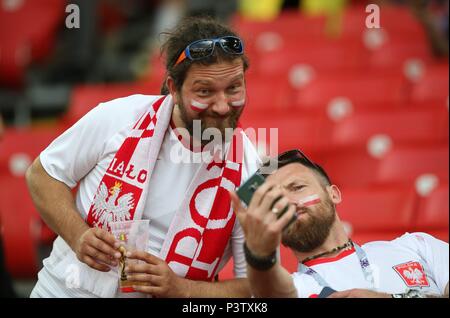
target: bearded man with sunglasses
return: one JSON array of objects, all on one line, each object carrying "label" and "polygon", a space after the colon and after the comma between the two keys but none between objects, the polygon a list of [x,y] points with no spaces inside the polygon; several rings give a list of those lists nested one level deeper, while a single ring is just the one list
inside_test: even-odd
[{"label": "bearded man with sunglasses", "polygon": [[[449,245],[425,233],[407,233],[392,241],[371,242],[360,246],[352,241],[346,233],[336,211],[336,205],[340,203],[342,198],[338,187],[332,183],[326,172],[317,164],[308,159],[301,151],[293,150],[280,155],[277,160],[278,170],[265,171],[266,181],[256,189],[247,208],[243,207],[236,193],[231,193],[234,209],[245,233],[246,240],[244,247],[248,268],[248,276],[253,295],[258,297],[347,298],[390,298],[449,297]],[[298,271],[291,275],[278,263],[276,250],[281,242],[292,250],[299,262]]]},{"label": "bearded man with sunglasses", "polygon": [[[145,219],[150,220],[147,250],[128,253],[126,258],[142,262],[127,262],[126,270],[128,281],[137,282],[131,289],[134,296],[177,297],[245,297],[250,295],[243,249],[243,232],[232,211],[228,191],[232,191],[258,168],[259,158],[246,135],[238,127],[238,120],[245,106],[246,93],[244,76],[248,65],[241,39],[227,27],[210,19],[197,18],[183,21],[169,36],[165,45],[167,76],[160,96],[135,95],[100,104],[59,137],[41,153],[27,172],[27,181],[34,201],[43,218],[59,236],[55,241],[51,255],[46,259],[31,297],[121,297],[118,287],[119,277],[115,268],[123,255],[118,251],[119,244],[110,232],[112,222]],[[232,256],[236,279],[217,282],[212,281]],[[70,190],[79,184],[75,201]]]}]

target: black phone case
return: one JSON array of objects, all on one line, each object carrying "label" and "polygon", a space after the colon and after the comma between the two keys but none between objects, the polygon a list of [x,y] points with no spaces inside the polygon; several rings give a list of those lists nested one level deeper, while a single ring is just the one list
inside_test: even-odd
[{"label": "black phone case", "polygon": [[242,186],[238,188],[237,193],[237,194],[241,200],[242,201],[248,206],[254,193],[259,186],[264,183],[265,180],[263,176],[257,173],[256,173],[245,182]]}]

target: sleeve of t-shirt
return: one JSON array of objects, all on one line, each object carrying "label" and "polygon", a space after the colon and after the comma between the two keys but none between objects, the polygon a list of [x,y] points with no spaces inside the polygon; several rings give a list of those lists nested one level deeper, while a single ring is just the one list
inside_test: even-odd
[{"label": "sleeve of t-shirt", "polygon": [[239,223],[239,222],[236,218],[236,222],[233,229],[232,236],[232,241],[231,239],[233,257],[234,271],[235,278],[243,278],[247,277],[247,271],[246,262],[243,249],[243,245],[245,238],[243,230]]},{"label": "sleeve of t-shirt", "polygon": [[417,232],[415,233],[407,233],[394,241],[397,243],[403,245],[415,251],[428,267],[442,295],[443,295],[446,287],[449,281],[449,244],[425,233]]},{"label": "sleeve of t-shirt", "polygon": [[64,183],[71,188],[74,188],[81,179],[93,169],[99,160],[103,152],[107,141],[116,133],[125,127],[134,123],[133,119],[138,118],[137,110],[142,112],[142,108],[135,105],[142,105],[149,102],[148,96],[140,95],[134,95],[129,97],[117,99],[112,101],[100,104],[89,112],[50,144],[40,155],[40,160],[47,173],[52,177]]}]

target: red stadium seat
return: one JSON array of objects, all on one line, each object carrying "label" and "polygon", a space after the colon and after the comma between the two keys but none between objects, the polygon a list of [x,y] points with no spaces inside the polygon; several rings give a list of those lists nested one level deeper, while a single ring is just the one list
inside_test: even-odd
[{"label": "red stadium seat", "polygon": [[7,175],[19,177],[23,177],[24,173],[26,169],[40,153],[44,149],[61,133],[60,129],[51,127],[53,128],[14,129],[7,129],[3,137],[0,141],[0,175]]},{"label": "red stadium seat", "polygon": [[267,112],[271,112],[271,113],[279,111],[284,112],[288,111],[292,106],[292,90],[289,85],[287,76],[263,77],[256,77],[252,76],[252,78],[247,78],[246,84],[247,98],[245,113],[257,114],[261,114]]},{"label": "red stadium seat", "polygon": [[415,209],[417,202],[417,195],[413,186],[397,186],[393,187],[383,186],[378,187],[362,188],[346,188],[342,189],[342,202],[337,205],[337,210],[341,220],[349,222],[354,232],[357,233],[361,231],[398,231],[411,229]]},{"label": "red stadium seat", "polygon": [[449,225],[449,190],[448,183],[444,183],[446,184],[442,184],[433,190],[430,194],[425,197],[421,199],[418,210],[417,216],[414,223],[416,228],[423,231],[435,229],[448,229]]},{"label": "red stadium seat", "polygon": [[[380,7],[381,14],[380,19],[380,26],[385,29],[391,35],[397,35],[405,37],[413,38],[422,42],[426,41],[426,36],[423,28],[418,21],[413,15],[409,9],[404,6],[384,5]],[[354,5],[349,7],[345,10],[342,22],[343,20],[343,36],[358,36],[367,30],[366,23],[368,16],[365,6]]]},{"label": "red stadium seat", "polygon": [[0,222],[3,228],[3,241],[5,253],[6,265],[12,276],[18,278],[34,278],[38,269],[38,263],[37,248],[39,240],[40,228],[40,220],[29,195],[24,178],[16,178],[2,175],[0,178],[0,208]]},{"label": "red stadium seat", "polygon": [[0,82],[4,83],[11,86],[17,86],[22,84],[24,72],[30,63],[42,61],[48,56],[54,45],[56,32],[63,20],[65,2],[61,0],[30,0],[26,1],[13,1],[3,2],[0,6]]},{"label": "red stadium seat", "polygon": [[369,66],[374,70],[379,68],[392,69],[392,68],[401,69],[404,62],[410,59],[420,59],[426,61],[431,60],[431,54],[424,29],[417,19],[411,13],[409,9],[404,6],[383,5],[380,9],[380,29],[369,29],[366,24],[368,14],[363,6],[353,6],[349,8],[344,12],[343,25],[343,37],[356,37],[365,42],[370,53],[368,60]]},{"label": "red stadium seat", "polygon": [[304,64],[312,66],[318,72],[329,71],[344,72],[367,67],[366,59],[367,61],[366,53],[358,42],[328,41],[321,42],[289,42],[279,49],[265,53],[258,57],[255,65],[259,73],[263,76],[278,74],[288,74],[289,70],[294,66]]},{"label": "red stadium seat", "polygon": [[[32,277],[35,270],[33,261],[35,257],[35,248],[37,244],[50,245],[56,236],[44,223],[40,218],[32,202],[26,186],[24,175],[27,168],[38,155],[62,132],[56,128],[35,128],[22,130],[12,129],[7,129],[3,138],[0,142],[0,186],[2,190],[0,196],[0,215],[4,230],[4,240],[12,255],[10,259],[11,272],[18,276]],[[23,255],[15,255],[17,248],[21,248],[23,243]],[[21,234],[24,237],[18,238]]]},{"label": "red stadium seat", "polygon": [[340,147],[344,146],[365,145],[371,137],[380,134],[389,136],[396,145],[397,143],[442,142],[448,140],[448,119],[445,121],[445,110],[431,109],[422,109],[418,110],[404,109],[404,110],[372,112],[361,113],[349,116],[337,122],[334,127],[332,137],[332,145]]},{"label": "red stadium seat", "polygon": [[73,89],[68,110],[62,121],[68,126],[72,125],[93,108],[102,102],[106,102],[117,98],[124,97],[135,94],[159,95],[161,84],[160,82],[150,82],[123,83],[119,84],[101,84],[79,85]]},{"label": "red stadium seat", "polygon": [[372,156],[364,149],[347,149],[339,150],[321,153],[322,161],[317,162],[322,165],[329,175],[333,183],[339,186],[352,187],[364,187],[373,183],[376,177],[376,174],[381,160]]},{"label": "red stadium seat", "polygon": [[274,50],[278,50],[289,41],[309,43],[309,41],[326,37],[325,30],[326,18],[322,16],[313,17],[304,15],[298,12],[283,12],[275,19],[271,21],[254,21],[248,20],[238,15],[235,15],[232,22],[233,27],[239,32],[245,43],[246,54],[251,57],[252,64],[256,63],[267,53]]},{"label": "red stadium seat", "polygon": [[436,146],[410,147],[398,147],[389,152],[381,162],[376,178],[377,182],[386,183],[391,183],[408,182],[413,183],[420,175],[427,174],[435,174],[441,181],[448,180],[449,166],[449,150],[448,145]]},{"label": "red stadium seat", "polygon": [[410,41],[404,42],[397,42],[391,41],[372,51],[368,63],[372,70],[382,68],[387,69],[392,68],[403,69],[404,63],[410,60],[419,60],[423,62],[428,63],[432,61],[432,56],[429,48],[426,42],[415,42],[411,43]]},{"label": "red stadium seat", "polygon": [[449,67],[448,62],[446,63],[430,65],[426,67],[425,72],[422,78],[413,86],[411,94],[411,101],[414,103],[427,102],[431,102],[435,101],[440,103],[447,102],[448,104],[449,88]]},{"label": "red stadium seat", "polygon": [[321,76],[316,78],[307,85],[296,91],[296,95],[295,104],[300,108],[323,106],[327,105],[332,100],[339,97],[346,97],[354,104],[365,104],[369,103],[377,105],[400,103],[405,99],[403,92],[404,82],[402,78],[397,76],[373,76],[359,75],[355,76],[353,72],[347,76],[336,72],[334,76]]},{"label": "red stadium seat", "polygon": [[234,15],[232,22],[233,27],[241,34],[254,37],[256,35],[266,32],[275,32],[279,33],[283,36],[308,36],[315,38],[324,34],[324,30],[326,23],[326,18],[322,16],[307,16],[298,11],[284,11],[278,15],[278,17],[270,21],[255,21],[247,19],[239,15]]},{"label": "red stadium seat", "polygon": [[[303,116],[300,114],[289,112],[282,114],[270,114],[269,116],[264,114],[255,115],[244,113],[241,120],[243,128],[252,128],[256,130],[259,128],[265,128],[267,138],[262,140],[265,144],[277,147],[279,152],[294,148],[300,148],[307,153],[315,152],[325,149],[328,145],[330,129],[330,125],[327,120],[316,116]],[[275,135],[270,133],[270,128],[276,128],[278,133],[278,138],[274,139]],[[261,140],[261,135],[259,134],[257,139]],[[272,139],[268,140],[270,136]]]}]

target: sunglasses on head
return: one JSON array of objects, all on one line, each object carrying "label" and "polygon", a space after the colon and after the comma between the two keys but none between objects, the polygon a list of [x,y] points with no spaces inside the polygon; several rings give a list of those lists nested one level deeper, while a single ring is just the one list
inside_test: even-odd
[{"label": "sunglasses on head", "polygon": [[303,152],[297,149],[293,149],[285,152],[279,155],[278,156],[277,158],[279,162],[289,162],[297,160],[295,159],[300,159],[304,160],[310,164],[314,166],[316,166],[316,164],[311,161]]},{"label": "sunglasses on head", "polygon": [[185,50],[181,53],[175,64],[175,66],[181,63],[187,58],[194,61],[203,59],[213,55],[216,44],[219,44],[223,51],[229,54],[242,55],[244,50],[242,41],[240,38],[233,36],[224,36],[219,38],[209,39],[204,39],[193,42],[187,46]]}]

